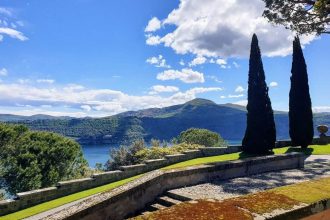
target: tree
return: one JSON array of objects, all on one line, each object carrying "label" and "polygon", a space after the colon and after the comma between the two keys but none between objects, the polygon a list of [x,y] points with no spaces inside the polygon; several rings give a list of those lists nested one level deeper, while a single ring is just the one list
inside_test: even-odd
[{"label": "tree", "polygon": [[178,138],[179,143],[183,143],[194,144],[202,145],[206,147],[221,146],[226,146],[226,145],[224,141],[218,133],[205,129],[190,128],[188,130],[181,132]]},{"label": "tree", "polygon": [[87,162],[83,157],[82,151],[80,146],[77,142],[54,133],[30,131],[25,126],[19,125],[14,125],[0,124],[0,176],[2,176],[1,187],[5,188],[8,192],[13,194],[19,192],[26,191],[51,186],[59,181],[83,176],[87,170]]},{"label": "tree", "polygon": [[242,142],[243,151],[247,153],[252,153],[259,154],[268,153],[271,149],[275,147],[276,136],[276,132],[273,112],[270,99],[268,95],[268,89],[267,85],[265,81],[265,77],[257,36],[254,34],[252,39],[249,66],[248,94],[247,115],[247,126],[246,130],[245,135]]},{"label": "tree", "polygon": [[273,23],[278,24],[284,25],[285,27],[295,31],[300,34],[304,34],[315,33],[320,34],[325,33],[329,34],[330,32],[329,26],[330,22],[330,0],[263,0],[266,4],[266,8],[263,14],[267,19]]},{"label": "tree", "polygon": [[291,87],[289,96],[289,130],[291,139],[294,146],[300,146],[305,149],[312,141],[314,135],[313,124],[313,115],[311,105],[311,100],[309,92],[308,78],[307,69],[305,61],[301,47],[300,42],[298,37],[296,37],[293,43],[293,57],[291,74]]}]

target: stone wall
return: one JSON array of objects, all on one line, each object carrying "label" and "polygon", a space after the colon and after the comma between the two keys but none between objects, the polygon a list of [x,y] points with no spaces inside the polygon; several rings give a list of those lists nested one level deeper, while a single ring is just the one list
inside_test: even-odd
[{"label": "stone wall", "polygon": [[185,151],[185,153],[173,155],[166,155],[164,159],[148,160],[143,164],[140,164],[120,167],[120,170],[112,171],[96,174],[88,178],[78,179],[67,181],[63,181],[58,183],[53,187],[19,193],[18,192],[15,199],[5,200],[0,201],[0,216],[14,212],[48,201],[68,195],[85,190],[107,184],[144,173],[173,164],[196,158],[212,155],[216,155],[240,151],[240,147],[230,147],[226,148],[215,148],[212,150],[206,149]]},{"label": "stone wall", "polygon": [[115,220],[123,219],[132,215],[142,209],[148,204],[152,202],[166,191],[173,189],[207,182],[216,178],[223,180],[233,178],[246,176],[266,172],[287,169],[301,168],[304,164],[304,155],[299,153],[292,153],[284,155],[275,155],[241,160],[215,163],[211,165],[203,165],[196,167],[190,167],[185,169],[162,171],[157,172],[155,175],[142,181],[136,181],[123,187],[121,191],[117,191],[105,198],[98,200],[86,201],[83,206],[77,203],[77,207],[71,207],[70,210],[63,210],[58,214],[63,218],[73,220],[83,219],[87,220],[110,219]]}]

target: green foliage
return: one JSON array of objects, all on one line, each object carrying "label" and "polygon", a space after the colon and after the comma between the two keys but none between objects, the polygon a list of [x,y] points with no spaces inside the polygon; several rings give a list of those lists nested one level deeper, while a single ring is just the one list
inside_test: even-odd
[{"label": "green foliage", "polygon": [[267,153],[275,147],[276,136],[276,132],[273,112],[270,100],[268,93],[268,89],[267,85],[265,81],[265,75],[262,62],[260,49],[259,48],[257,36],[254,34],[252,39],[249,69],[248,94],[247,117],[247,126],[244,138],[242,142],[243,151],[247,153],[262,154]]},{"label": "green foliage", "polygon": [[263,0],[266,4],[266,8],[263,13],[266,18],[273,23],[280,24],[297,32],[300,34],[305,34],[314,33],[319,34],[326,33],[330,33],[329,27],[330,21],[329,15],[330,15],[330,0],[301,0],[297,1],[289,0]]},{"label": "green foliage", "polygon": [[21,125],[14,125],[0,124],[0,157],[1,175],[4,181],[0,184],[10,193],[14,193],[36,189],[50,186],[59,181],[83,176],[87,171],[87,162],[83,157],[80,145],[72,140],[53,133],[29,131],[27,128]]},{"label": "green foliage", "polygon": [[313,117],[310,94],[309,91],[308,78],[307,69],[303,53],[301,47],[300,42],[298,37],[296,37],[293,44],[293,60],[292,64],[291,77],[291,84],[289,104],[289,131],[292,142],[294,146],[300,146],[306,148],[312,141],[314,135],[313,124]]},{"label": "green foliage", "polygon": [[202,145],[206,147],[211,147],[215,146],[220,147],[226,147],[226,144],[219,134],[206,129],[189,128],[188,130],[181,132],[178,138],[179,143],[183,143],[194,144]]},{"label": "green foliage", "polygon": [[160,141],[154,140],[152,142],[153,145],[149,148],[146,146],[143,140],[139,140],[134,142],[130,147],[121,146],[116,149],[112,149],[110,153],[110,160],[107,161],[106,168],[108,170],[116,170],[121,166],[132,165],[142,163],[146,160],[157,159],[164,158],[165,155],[168,155],[181,153],[187,150],[197,149],[203,146],[200,145],[183,143],[171,146],[167,146],[167,142],[162,146],[160,146]]}]

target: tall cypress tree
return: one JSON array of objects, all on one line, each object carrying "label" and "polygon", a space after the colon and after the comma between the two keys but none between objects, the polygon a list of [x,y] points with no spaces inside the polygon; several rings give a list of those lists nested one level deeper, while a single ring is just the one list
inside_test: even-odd
[{"label": "tall cypress tree", "polygon": [[262,62],[257,36],[254,34],[252,39],[250,56],[249,67],[248,94],[247,117],[247,126],[244,138],[242,142],[243,151],[248,153],[252,153],[259,154],[267,153],[275,147],[276,135],[276,131],[273,112],[270,99],[268,93],[268,89],[267,85],[265,81],[265,75]]},{"label": "tall cypress tree", "polygon": [[291,87],[289,96],[289,131],[293,146],[300,146],[303,148],[307,148],[308,145],[311,144],[314,134],[313,125],[313,117],[311,105],[311,100],[309,90],[307,69],[302,49],[301,48],[299,37],[296,37],[293,43],[293,57],[291,74]]}]

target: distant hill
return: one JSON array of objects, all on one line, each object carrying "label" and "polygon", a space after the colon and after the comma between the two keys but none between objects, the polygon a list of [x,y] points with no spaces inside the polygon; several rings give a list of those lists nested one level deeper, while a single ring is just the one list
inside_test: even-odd
[{"label": "distant hill", "polygon": [[[217,104],[209,100],[203,99],[195,99],[184,104],[161,108],[154,108],[137,111],[131,111],[122,113],[112,116],[101,118],[83,118],[55,117],[42,115],[30,116],[31,117],[8,115],[0,115],[0,120],[15,123],[25,124],[32,129],[37,130],[53,131],[69,137],[77,139],[81,143],[105,143],[118,144],[129,143],[138,138],[144,138],[147,142],[152,138],[163,140],[170,140],[175,137],[182,131],[191,127],[204,128],[220,133],[222,137],[228,140],[241,140],[244,134],[246,123],[246,108],[241,106],[232,104]],[[285,139],[289,137],[288,130],[288,114],[285,112],[275,111],[275,117],[278,139]],[[320,113],[314,115],[315,125],[324,124],[330,125],[330,113]]]}]

